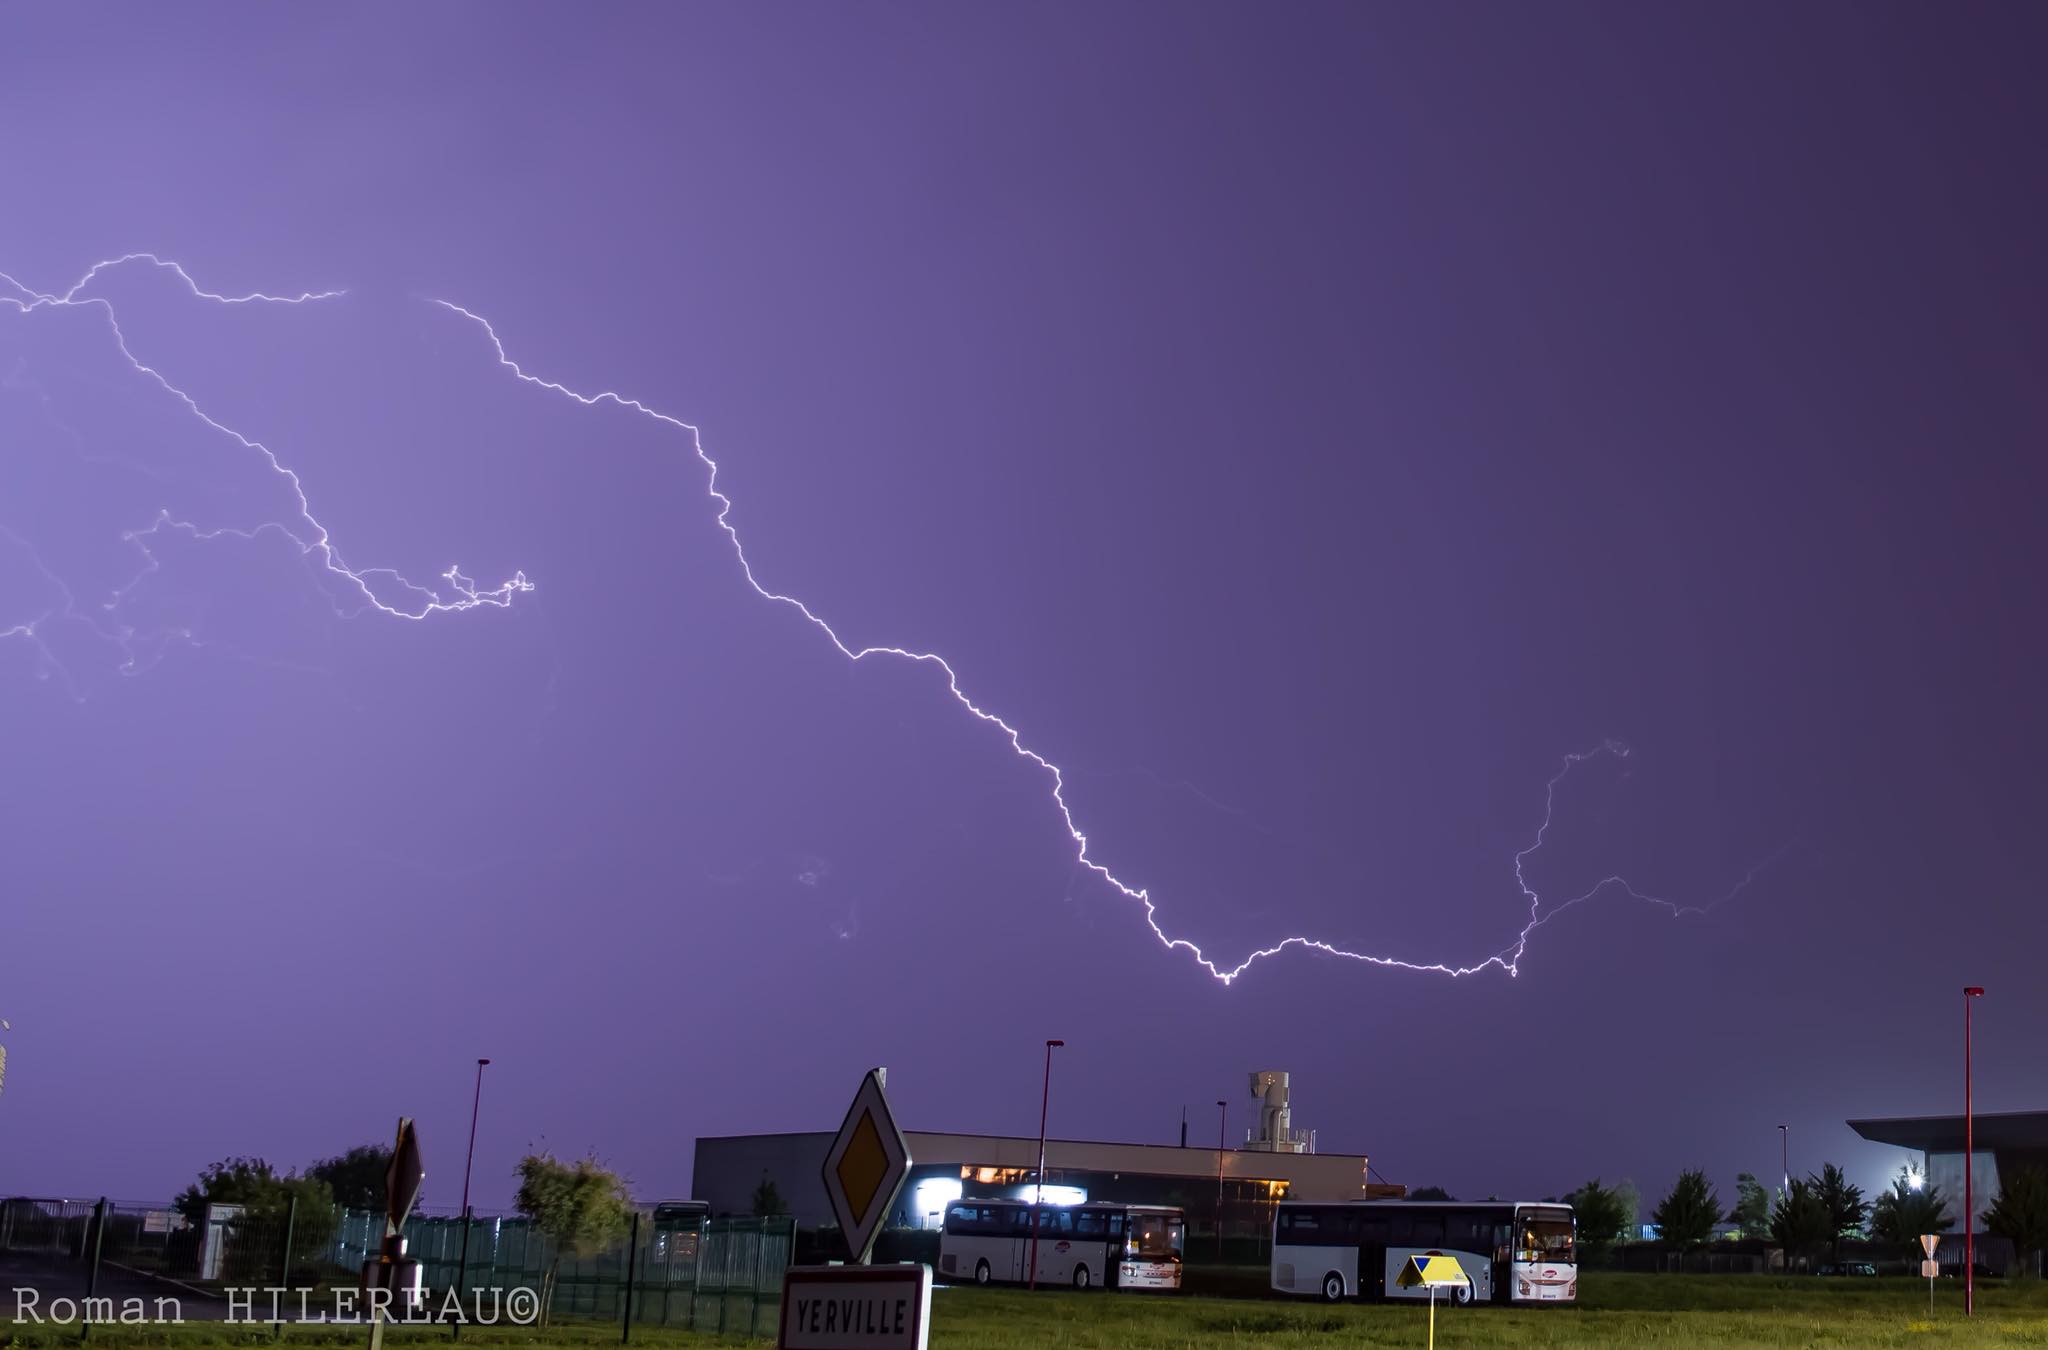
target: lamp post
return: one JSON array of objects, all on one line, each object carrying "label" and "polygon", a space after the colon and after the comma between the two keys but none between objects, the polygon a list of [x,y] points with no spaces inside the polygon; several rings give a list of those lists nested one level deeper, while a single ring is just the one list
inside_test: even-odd
[{"label": "lamp post", "polygon": [[[476,1060],[476,1077],[473,1098],[472,1123],[466,1159],[462,1201],[463,1230],[456,1291],[458,1300],[467,1296],[463,1288],[466,1283],[468,1253],[472,1224],[470,1205],[470,1185],[479,1111],[482,1071],[491,1062],[487,1057]],[[454,1323],[453,1334],[459,1337],[461,1318]]]},{"label": "lamp post", "polygon": [[1976,1219],[1974,1204],[1974,1135],[1972,1057],[1972,1017],[1973,1001],[1985,994],[1982,986],[1967,986],[1963,989],[1966,1017],[1965,1056],[1965,1119],[1966,1123],[1965,1172],[1965,1316],[1974,1316],[1974,1230]]},{"label": "lamp post", "polygon": [[1225,1135],[1227,1120],[1227,1100],[1219,1100],[1215,1103],[1219,1108],[1218,1179],[1216,1215],[1219,1261],[1224,1254],[1224,1169]]},{"label": "lamp post", "polygon": [[1789,1196],[1789,1126],[1781,1123],[1778,1127],[1781,1133],[1781,1193]]},{"label": "lamp post", "polygon": [[1039,1208],[1042,1203],[1045,1183],[1045,1142],[1049,1100],[1050,1067],[1053,1049],[1064,1047],[1065,1041],[1058,1039],[1048,1039],[1045,1043],[1045,1062],[1038,1155],[1032,1210],[1032,1238],[1027,1285],[1027,1289],[1035,1289],[1035,1281],[1038,1250]]}]

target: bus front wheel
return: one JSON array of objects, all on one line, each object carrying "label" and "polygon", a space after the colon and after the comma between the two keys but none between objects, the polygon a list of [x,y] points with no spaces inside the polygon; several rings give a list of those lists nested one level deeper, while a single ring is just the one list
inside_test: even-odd
[{"label": "bus front wheel", "polygon": [[1090,1286],[1090,1273],[1085,1265],[1076,1266],[1073,1277],[1074,1287],[1078,1290],[1087,1290]]},{"label": "bus front wheel", "polygon": [[1475,1287],[1468,1278],[1464,1283],[1457,1286],[1453,1292],[1453,1301],[1460,1305],[1470,1305],[1476,1297]]},{"label": "bus front wheel", "polygon": [[977,1284],[985,1286],[991,1283],[992,1272],[989,1264],[985,1259],[977,1262],[974,1272],[974,1279]]},{"label": "bus front wheel", "polygon": [[1344,1297],[1345,1289],[1344,1281],[1341,1275],[1335,1272],[1330,1272],[1326,1277],[1322,1286],[1322,1293],[1326,1301],[1335,1302],[1339,1301]]}]

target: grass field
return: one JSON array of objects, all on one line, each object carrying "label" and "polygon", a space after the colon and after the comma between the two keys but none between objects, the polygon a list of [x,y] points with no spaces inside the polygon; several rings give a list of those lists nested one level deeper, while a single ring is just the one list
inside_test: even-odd
[{"label": "grass field", "polygon": [[[1458,1346],[1977,1346],[2048,1344],[2048,1282],[1980,1288],[1975,1322],[1962,1319],[1960,1289],[1944,1280],[1929,1318],[1925,1283],[1911,1280],[1668,1276],[1591,1274],[1582,1285],[1582,1302],[1571,1307],[1438,1309],[1437,1344]],[[1067,1350],[1164,1350],[1168,1347],[1208,1346],[1287,1350],[1297,1347],[1413,1346],[1423,1344],[1426,1315],[1421,1307],[1280,1301],[941,1288],[934,1293],[933,1350],[1023,1350],[1027,1347],[1061,1347]],[[183,1350],[275,1344],[268,1326],[181,1325],[95,1328],[91,1345],[112,1349],[153,1347]],[[549,1329],[472,1328],[459,1344],[478,1347],[568,1347],[579,1350],[619,1344],[617,1327],[574,1323]],[[26,1349],[77,1345],[78,1329],[0,1323],[0,1346]],[[288,1328],[281,1344],[299,1350],[367,1344],[365,1328]],[[637,1328],[632,1344],[652,1350],[681,1350],[763,1343]],[[446,1329],[398,1327],[387,1333],[389,1350],[418,1350],[450,1344]]]}]

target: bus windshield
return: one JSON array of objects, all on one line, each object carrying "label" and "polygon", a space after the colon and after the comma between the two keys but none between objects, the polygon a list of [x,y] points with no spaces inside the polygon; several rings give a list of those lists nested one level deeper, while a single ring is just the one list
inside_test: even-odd
[{"label": "bus windshield", "polygon": [[1574,1261],[1574,1235],[1572,1218],[1567,1214],[1547,1214],[1539,1212],[1521,1214],[1517,1220],[1517,1260],[1527,1262],[1536,1261],[1570,1263]]},{"label": "bus windshield", "polygon": [[1180,1214],[1150,1213],[1131,1213],[1128,1222],[1127,1255],[1138,1259],[1155,1260],[1180,1260],[1185,1244],[1184,1220]]}]

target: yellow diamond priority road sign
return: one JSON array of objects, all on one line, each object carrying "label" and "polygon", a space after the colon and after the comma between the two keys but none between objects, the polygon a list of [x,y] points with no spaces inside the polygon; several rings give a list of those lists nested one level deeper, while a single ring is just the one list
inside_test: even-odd
[{"label": "yellow diamond priority road sign", "polygon": [[1404,1289],[1422,1286],[1459,1285],[1466,1283],[1466,1277],[1459,1262],[1454,1257],[1442,1255],[1418,1255],[1410,1257],[1397,1276],[1396,1284]]},{"label": "yellow diamond priority road sign", "polygon": [[906,1140],[892,1119],[878,1071],[868,1072],[825,1159],[822,1178],[854,1264],[865,1264],[874,1242],[909,1172],[911,1159]]}]

